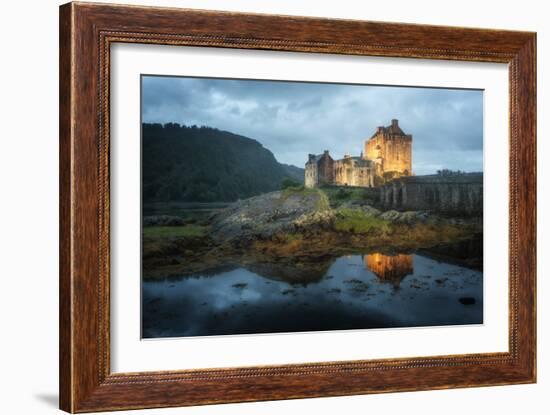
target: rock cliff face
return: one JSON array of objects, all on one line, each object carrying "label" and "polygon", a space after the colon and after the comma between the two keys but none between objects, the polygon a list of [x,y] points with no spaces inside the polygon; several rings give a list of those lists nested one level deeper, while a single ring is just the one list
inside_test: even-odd
[{"label": "rock cliff face", "polygon": [[483,173],[472,173],[468,174],[449,176],[413,176],[396,179],[380,188],[380,204],[385,209],[410,210],[422,210],[455,215],[470,215],[481,216],[483,212]]}]

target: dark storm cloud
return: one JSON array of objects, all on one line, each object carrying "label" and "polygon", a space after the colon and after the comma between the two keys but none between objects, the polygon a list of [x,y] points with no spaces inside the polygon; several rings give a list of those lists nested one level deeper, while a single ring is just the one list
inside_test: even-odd
[{"label": "dark storm cloud", "polygon": [[482,91],[423,88],[261,81],[144,76],[142,80],[142,112],[144,122],[177,122],[182,124],[210,126],[256,139],[273,152],[279,161],[303,167],[309,153],[320,153],[327,148],[338,159],[348,152],[354,155],[360,154],[364,140],[372,135],[378,125],[389,125],[392,118],[397,118],[403,130],[413,136],[413,169],[416,174],[432,173],[441,168],[482,171],[483,97]]}]

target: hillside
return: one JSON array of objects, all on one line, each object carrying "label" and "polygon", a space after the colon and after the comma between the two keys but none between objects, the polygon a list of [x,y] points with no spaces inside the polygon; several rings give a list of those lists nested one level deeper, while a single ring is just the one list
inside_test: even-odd
[{"label": "hillside", "polygon": [[142,132],[142,164],[143,202],[171,201],[194,202],[230,202],[279,189],[283,180],[288,178],[303,182],[303,169],[278,163],[273,154],[256,140],[208,127],[188,127],[177,124],[144,124]]},{"label": "hillside", "polygon": [[284,164],[281,164],[285,170],[289,178],[299,183],[303,184],[304,180],[304,169],[302,168],[297,167],[293,165],[286,164],[282,163]]}]

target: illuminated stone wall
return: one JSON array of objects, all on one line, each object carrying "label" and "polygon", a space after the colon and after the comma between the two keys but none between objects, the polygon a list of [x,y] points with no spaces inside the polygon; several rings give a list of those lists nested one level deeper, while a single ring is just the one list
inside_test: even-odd
[{"label": "illuminated stone wall", "polygon": [[367,160],[357,157],[353,157],[345,156],[344,159],[334,161],[334,184],[337,185],[349,186],[372,187],[374,186],[374,177],[375,171],[373,163]]},{"label": "illuminated stone wall", "polygon": [[305,166],[305,186],[310,188],[325,185],[334,185],[368,187],[378,186],[388,180],[397,177],[408,176],[412,175],[412,135],[405,134],[398,125],[398,120],[394,119],[389,127],[378,127],[376,132],[364,145],[364,151],[359,158],[347,155],[342,159],[334,161],[327,150],[321,155],[310,154],[308,161]]},{"label": "illuminated stone wall", "polygon": [[393,119],[391,125],[387,127],[378,127],[376,133],[364,143],[364,158],[371,160],[376,160],[380,163],[383,173],[389,172],[393,172],[400,176],[408,176],[412,174],[412,135],[405,134],[398,125],[398,120]]}]

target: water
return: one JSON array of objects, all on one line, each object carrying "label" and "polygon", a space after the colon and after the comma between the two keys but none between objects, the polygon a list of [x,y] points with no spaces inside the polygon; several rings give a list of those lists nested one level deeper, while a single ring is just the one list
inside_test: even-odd
[{"label": "water", "polygon": [[416,254],[388,255],[374,253],[365,255],[353,255],[318,260],[316,266],[264,264],[259,265],[229,266],[226,270],[158,281],[145,281],[142,286],[142,337],[147,338],[314,331],[472,324],[483,324],[483,289],[482,272]]},{"label": "water", "polygon": [[213,213],[229,206],[229,203],[217,202],[219,203],[197,203],[175,202],[159,202],[155,203],[144,203],[142,206],[142,216],[163,215],[177,216],[185,220],[203,220]]}]

